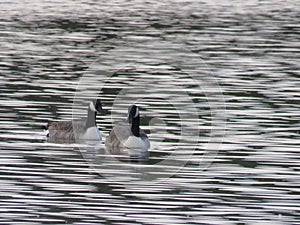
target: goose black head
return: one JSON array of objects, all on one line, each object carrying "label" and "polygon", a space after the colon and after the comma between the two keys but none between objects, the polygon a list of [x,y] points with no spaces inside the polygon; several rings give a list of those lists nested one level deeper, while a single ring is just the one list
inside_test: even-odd
[{"label": "goose black head", "polygon": [[128,121],[131,123],[134,118],[138,118],[139,116],[139,108],[135,105],[131,105],[128,109]]},{"label": "goose black head", "polygon": [[97,100],[94,100],[91,102],[89,108],[90,106],[90,110],[92,110],[94,112],[100,112],[98,113],[106,114],[107,112],[107,110],[102,108],[102,104],[100,99],[95,99]]}]

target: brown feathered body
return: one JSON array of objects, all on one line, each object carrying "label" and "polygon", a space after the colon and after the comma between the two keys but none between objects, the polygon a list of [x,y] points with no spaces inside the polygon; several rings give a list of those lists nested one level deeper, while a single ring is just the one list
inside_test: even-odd
[{"label": "brown feathered body", "polygon": [[59,121],[49,122],[47,126],[48,132],[49,132],[47,136],[51,139],[63,139],[71,141],[75,141],[76,139],[80,139],[85,134],[86,128],[86,122],[83,120],[76,120],[74,121]]}]

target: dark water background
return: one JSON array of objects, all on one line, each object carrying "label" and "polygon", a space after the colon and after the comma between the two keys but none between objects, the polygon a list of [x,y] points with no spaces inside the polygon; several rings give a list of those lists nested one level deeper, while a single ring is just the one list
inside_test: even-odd
[{"label": "dark water background", "polygon": [[[91,0],[71,1],[1,1],[0,6],[0,115],[0,224],[273,224],[300,224],[300,157],[299,153],[300,85],[299,65],[300,61],[300,4],[296,1],[162,1],[95,1]],[[90,152],[89,147],[72,144],[46,142],[40,127],[49,120],[72,118],[73,97],[80,90],[87,90],[101,86],[109,78],[101,92],[104,105],[110,109],[121,90],[125,90],[129,99],[141,99],[143,126],[149,133],[149,122],[151,118],[158,118],[152,127],[150,138],[153,144],[149,162],[138,164],[119,164],[101,151]],[[125,116],[128,99],[120,97],[119,108],[113,110],[115,117],[99,116],[99,124],[105,137],[111,128],[113,121],[121,121]],[[182,110],[191,112],[191,118],[179,118],[170,102],[180,102],[181,97],[185,98],[179,88],[188,93],[196,107],[195,111],[185,104]],[[148,180],[143,177],[144,182],[136,182],[140,171],[151,166],[161,175],[169,176],[169,172],[182,168],[169,179]],[[189,160],[177,158],[170,167],[156,163],[164,160],[173,150],[175,146],[193,156]],[[195,140],[189,136],[182,137],[179,129],[181,122],[193,132],[201,131],[195,150]],[[82,77],[93,78],[87,82],[78,83]],[[212,143],[217,144],[223,139],[222,145],[206,145]],[[213,113],[222,114],[216,120]],[[203,86],[194,84],[195,80],[199,81]],[[226,107],[226,115],[223,110],[223,100]],[[166,141],[158,142],[163,135]],[[210,83],[210,75],[216,83]]]}]

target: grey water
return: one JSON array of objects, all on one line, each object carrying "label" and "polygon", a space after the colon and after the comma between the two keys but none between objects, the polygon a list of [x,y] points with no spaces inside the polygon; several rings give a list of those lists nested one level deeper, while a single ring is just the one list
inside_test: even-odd
[{"label": "grey water", "polygon": [[[106,2],[89,0],[43,1],[32,1],[0,2],[0,113],[0,224],[282,224],[300,224],[300,156],[299,152],[300,86],[300,24],[300,6],[298,1],[221,1],[173,0],[161,1],[119,0]],[[149,159],[141,162],[127,160],[121,155],[113,155],[106,151],[103,143],[83,143],[53,142],[46,139],[42,126],[51,121],[78,118],[86,113],[87,101],[99,96],[109,113],[97,116],[97,123],[105,139],[114,124],[125,124],[127,107],[134,103],[140,106],[142,128],[147,132],[151,143]]]}]

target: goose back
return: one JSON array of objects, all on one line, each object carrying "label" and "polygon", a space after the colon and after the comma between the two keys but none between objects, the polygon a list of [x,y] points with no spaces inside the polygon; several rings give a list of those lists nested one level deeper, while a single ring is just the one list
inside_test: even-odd
[{"label": "goose back", "polygon": [[85,121],[81,120],[77,120],[73,121],[59,121],[49,122],[47,126],[48,132],[49,132],[47,136],[51,139],[66,139],[71,141],[75,141],[76,139],[80,139],[84,134],[86,130],[85,127]]}]

